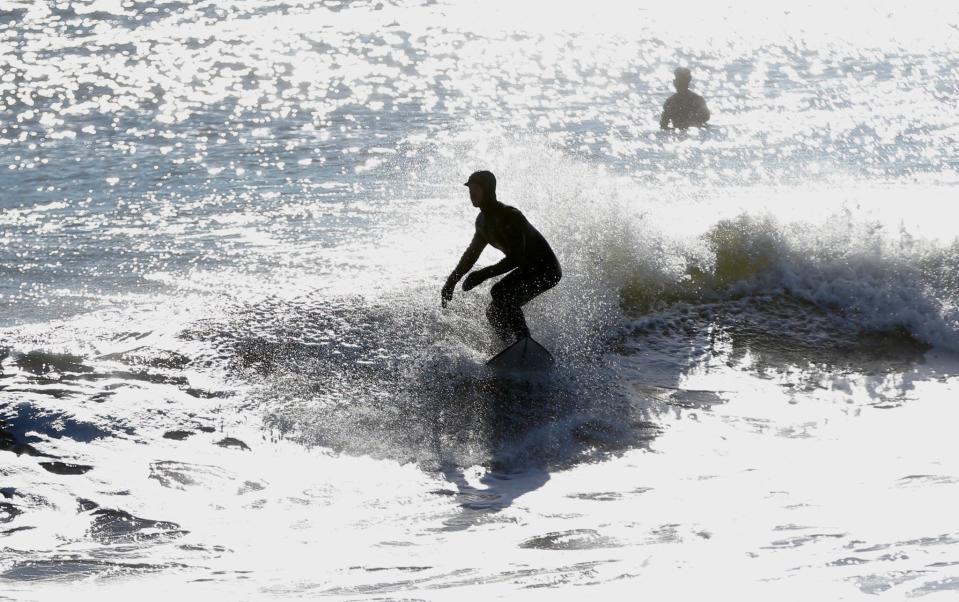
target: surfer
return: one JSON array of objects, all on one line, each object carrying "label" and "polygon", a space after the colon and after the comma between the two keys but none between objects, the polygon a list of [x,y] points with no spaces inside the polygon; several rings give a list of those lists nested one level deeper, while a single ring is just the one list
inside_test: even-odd
[{"label": "surfer", "polygon": [[671,121],[673,128],[684,129],[693,126],[703,126],[710,120],[710,113],[703,97],[689,90],[691,79],[691,73],[688,68],[680,67],[674,70],[674,86],[677,92],[669,97],[664,104],[659,126],[663,129],[668,129]]},{"label": "surfer", "polygon": [[520,211],[497,200],[495,175],[488,171],[478,171],[470,175],[466,183],[473,206],[481,209],[475,223],[475,233],[471,242],[447,280],[441,294],[443,307],[452,299],[455,285],[473,266],[488,243],[505,254],[504,258],[496,264],[474,271],[465,278],[462,287],[464,291],[469,291],[488,279],[508,274],[493,286],[490,291],[492,299],[486,313],[488,319],[497,336],[506,344],[531,335],[521,308],[532,299],[554,286],[560,281],[562,274],[558,260],[547,241],[530,223]]}]

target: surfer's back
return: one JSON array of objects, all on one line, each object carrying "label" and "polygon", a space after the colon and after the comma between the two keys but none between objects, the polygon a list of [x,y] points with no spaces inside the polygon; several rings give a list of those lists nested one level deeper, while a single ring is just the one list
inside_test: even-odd
[{"label": "surfer's back", "polygon": [[543,235],[534,227],[520,210],[512,206],[497,202],[496,206],[481,211],[476,220],[476,231],[490,244],[508,256],[518,253],[522,253],[521,257],[514,258],[521,263],[539,263],[545,261],[558,264],[555,254]]}]

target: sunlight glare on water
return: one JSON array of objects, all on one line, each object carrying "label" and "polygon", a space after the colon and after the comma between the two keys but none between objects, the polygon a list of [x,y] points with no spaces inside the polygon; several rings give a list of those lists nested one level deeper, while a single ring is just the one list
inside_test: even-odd
[{"label": "sunlight glare on water", "polygon": [[[959,341],[959,248],[951,209],[959,177],[959,12],[950,2],[648,2],[236,0],[182,2],[170,0],[13,0],[0,11],[0,599],[128,599],[148,591],[192,598],[460,599],[653,596],[791,600],[952,599],[959,590],[959,463],[954,452]],[[492,377],[483,363],[497,348],[484,318],[490,288],[462,291],[442,310],[438,291],[471,237],[475,212],[461,183],[477,168],[496,172],[500,199],[521,209],[549,240],[563,265],[563,282],[526,306],[531,329],[558,359],[547,381],[519,385]],[[658,118],[679,65],[688,66],[713,115],[707,128],[661,132]],[[487,249],[479,266],[499,258]]]}]

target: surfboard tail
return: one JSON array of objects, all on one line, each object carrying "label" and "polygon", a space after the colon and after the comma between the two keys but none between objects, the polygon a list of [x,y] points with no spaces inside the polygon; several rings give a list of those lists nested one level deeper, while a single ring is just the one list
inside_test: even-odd
[{"label": "surfboard tail", "polygon": [[487,365],[496,368],[502,368],[510,370],[534,370],[547,369],[555,363],[553,356],[546,348],[531,337],[525,337],[518,340],[488,360]]}]

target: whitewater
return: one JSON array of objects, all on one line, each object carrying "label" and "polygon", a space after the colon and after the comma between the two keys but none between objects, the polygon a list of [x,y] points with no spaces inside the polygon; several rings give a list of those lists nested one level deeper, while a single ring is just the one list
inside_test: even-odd
[{"label": "whitewater", "polygon": [[[0,600],[208,596],[218,599],[560,599],[584,596],[801,600],[954,599],[959,595],[959,462],[955,437],[959,408],[959,250],[955,204],[959,187],[959,10],[944,2],[719,2],[676,7],[647,2],[236,0],[217,1],[13,0],[0,13]],[[525,308],[532,332],[557,358],[549,378],[504,382],[483,365],[499,347],[485,321],[489,282],[440,307],[440,289],[472,235],[475,216],[462,181],[479,168],[496,173],[500,200],[519,208],[549,240],[563,266],[564,280]],[[661,132],[658,115],[679,65],[688,66],[714,117],[707,128]],[[478,266],[500,259],[488,248]]]}]

